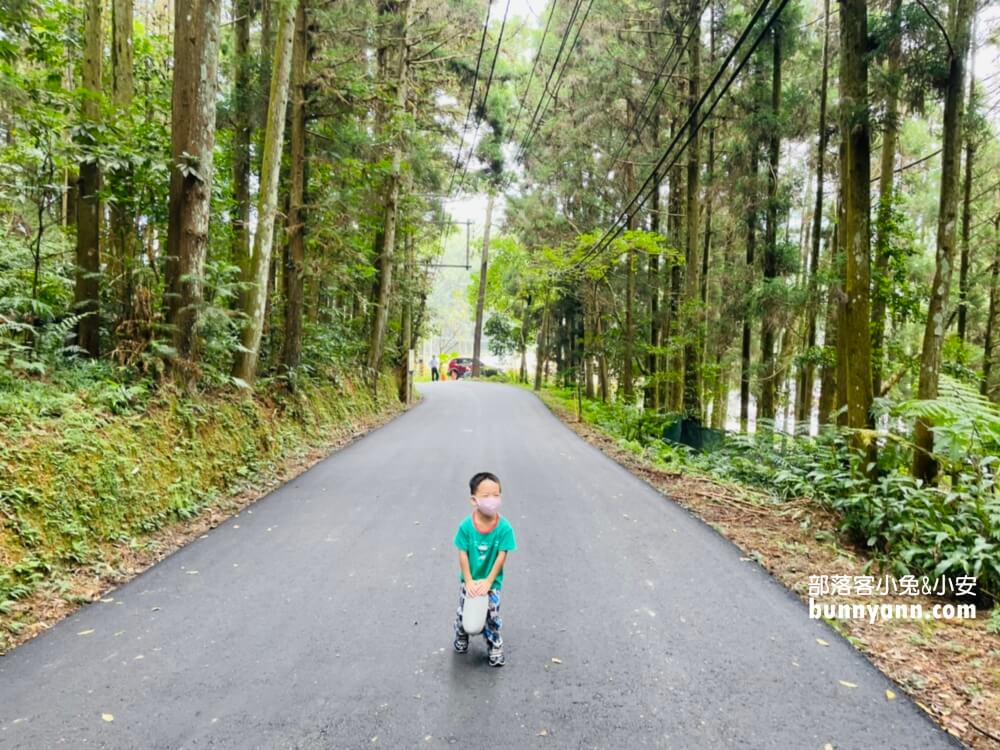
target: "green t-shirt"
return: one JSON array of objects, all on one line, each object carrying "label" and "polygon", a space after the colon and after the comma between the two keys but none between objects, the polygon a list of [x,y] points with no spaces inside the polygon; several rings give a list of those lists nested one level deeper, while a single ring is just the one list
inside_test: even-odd
[{"label": "green t-shirt", "polygon": [[[501,551],[512,551],[517,548],[513,529],[507,520],[502,515],[490,533],[481,533],[476,527],[471,513],[461,522],[454,539],[454,543],[457,548],[467,552],[473,580],[481,580],[488,576]],[[494,582],[492,588],[501,590],[504,571],[501,569]],[[458,578],[462,581],[462,574],[460,569]]]}]

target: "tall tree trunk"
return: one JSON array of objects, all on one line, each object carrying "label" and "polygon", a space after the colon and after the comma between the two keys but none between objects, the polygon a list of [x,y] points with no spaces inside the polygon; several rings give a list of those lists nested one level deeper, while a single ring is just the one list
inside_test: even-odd
[{"label": "tall tree trunk", "polygon": [[[660,326],[659,322],[660,310],[660,272],[659,255],[653,253],[648,256],[647,275],[647,284],[649,296],[649,350],[646,360],[647,374],[644,392],[644,409],[659,410],[658,366],[660,359],[656,351],[659,345]],[[659,187],[658,184],[651,195],[651,231],[658,234],[660,226],[660,202]],[[588,382],[588,388],[592,391],[592,384]]]},{"label": "tall tree trunk", "polygon": [[474,379],[480,377],[480,366],[481,344],[485,298],[487,282],[489,248],[493,209],[495,196],[491,188],[488,193],[486,211],[478,290],[477,295],[476,316],[474,333],[473,372]]},{"label": "tall tree trunk", "polygon": [[525,302],[522,316],[519,339],[520,358],[519,377],[519,383],[528,384],[527,363],[526,355],[527,349],[527,333],[531,315],[531,298],[530,295]]},{"label": "tall tree trunk", "polygon": [[415,267],[414,240],[412,233],[408,233],[404,238],[404,244],[406,252],[403,287],[400,291],[403,297],[402,304],[400,368],[399,375],[399,396],[401,403],[410,404],[412,395],[412,373],[410,369],[410,351],[414,348],[413,325],[413,305],[415,281],[414,276]]},{"label": "tall tree trunk", "polygon": [[824,331],[824,349],[832,353],[833,361],[825,361],[822,365],[820,371],[820,392],[818,404],[818,423],[820,427],[832,423],[837,401],[837,373],[836,358],[839,352],[838,337],[838,311],[840,304],[837,297],[842,293],[839,288],[839,284],[832,284],[828,290]]},{"label": "tall tree trunk", "polygon": [[598,348],[597,359],[598,369],[597,367],[599,393],[602,403],[607,403],[609,399],[609,375],[606,349],[604,339],[603,314],[598,283],[594,280],[593,285],[594,313],[594,333],[595,341]]},{"label": "tall tree trunk", "polygon": [[776,407],[777,369],[775,365],[775,314],[774,287],[778,274],[777,264],[778,256],[777,240],[778,210],[778,176],[780,152],[780,133],[779,124],[781,111],[782,59],[780,25],[775,25],[772,30],[772,62],[771,119],[768,143],[767,200],[763,265],[763,276],[766,289],[764,308],[761,321],[761,371],[760,398],[757,414],[758,420],[775,421]]},{"label": "tall tree trunk", "polygon": [[[171,111],[171,174],[165,279],[166,283],[165,302],[167,324],[175,326],[174,343],[180,360],[195,357],[196,325],[203,296],[203,270],[207,252],[216,118],[216,85],[219,44],[220,7],[218,0],[177,0],[175,13],[174,50],[175,59]],[[189,372],[182,368],[178,371],[186,380]]]},{"label": "tall tree trunk", "polygon": [[112,43],[112,71],[113,99],[116,107],[129,107],[134,97],[133,42],[133,0],[113,0],[112,7],[113,18],[112,27],[113,38]]},{"label": "tall tree trunk", "polygon": [[[847,424],[851,429],[871,427],[872,379],[870,322],[871,318],[870,300],[871,262],[869,222],[870,200],[870,137],[867,58],[868,51],[867,0],[840,0],[841,16],[841,107],[845,148],[844,165],[841,181],[844,203],[843,246],[845,250],[845,303],[844,326],[838,333],[846,357]],[[855,433],[854,443],[859,449],[866,443],[859,433]],[[869,443],[869,458],[874,459],[874,441]]]},{"label": "tall tree trunk", "polygon": [[[839,237],[842,220],[841,202],[838,197],[838,204],[836,208],[836,220],[833,226],[833,237],[827,246],[832,250],[830,254],[829,273],[831,280],[826,297],[826,312],[824,328],[824,350],[827,355],[821,369],[821,389],[818,407],[818,421],[820,426],[832,423],[834,413],[839,405],[838,370],[840,355],[839,333],[843,295],[843,255]],[[839,164],[843,159],[837,159]]]},{"label": "tall tree trunk", "polygon": [[536,351],[536,366],[533,390],[537,392],[541,390],[548,346],[548,331],[551,314],[550,309],[552,305],[546,294],[543,298],[543,313],[542,320],[538,335]]},{"label": "tall tree trunk", "polygon": [[[253,110],[252,72],[253,62],[250,56],[250,35],[253,0],[235,0],[233,10],[235,18],[233,22],[235,36],[233,94],[234,105],[233,118],[233,195],[234,205],[232,213],[232,259],[239,268],[242,280],[248,283],[250,279],[250,199],[251,143],[255,117]],[[238,293],[237,309],[244,309],[246,305],[246,288],[241,288]]]},{"label": "tall tree trunk", "polygon": [[[709,307],[709,275],[713,242],[713,209],[715,186],[715,160],[716,128],[713,123],[708,135],[708,153],[705,200],[705,225],[703,245],[701,283],[701,302],[705,317],[705,331],[714,330],[714,368],[712,388],[712,426],[720,425],[716,429],[724,429],[725,413],[728,407],[726,389],[728,385],[728,378],[722,372],[721,363],[727,344],[720,329],[721,305],[716,305],[711,318],[712,324],[710,328],[708,315]],[[715,2],[710,2],[709,41],[709,69],[715,68],[716,48],[716,31],[717,23]],[[707,334],[703,341],[701,354],[703,361],[707,361],[709,346]]]},{"label": "tall tree trunk", "polygon": [[634,398],[634,368],[635,346],[634,338],[635,334],[634,315],[636,288],[636,266],[637,256],[635,249],[629,248],[626,255],[626,285],[625,318],[622,388],[623,397],[628,402],[632,402]]},{"label": "tall tree trunk", "polygon": [[683,399],[682,409],[685,414],[695,419],[701,419],[702,413],[701,386],[702,322],[702,308],[699,304],[700,294],[699,272],[701,263],[699,235],[700,207],[700,131],[697,114],[697,106],[700,89],[701,31],[699,0],[690,0],[689,7],[693,28],[690,32],[694,37],[689,44],[688,97],[688,112],[690,120],[686,189],[686,233],[685,308]]},{"label": "tall tree trunk", "polygon": [[[666,368],[669,374],[665,404],[668,411],[678,413],[683,409],[683,349],[676,346],[677,337],[682,334],[681,308],[684,280],[684,266],[678,261],[670,266],[670,286],[668,311],[665,323],[666,333],[660,340],[671,345],[672,353],[668,355],[669,362]],[[683,242],[683,175],[684,171],[679,164],[672,171],[670,177],[668,211],[668,235],[676,247],[681,247]],[[679,125],[675,120],[673,127],[675,131]]]},{"label": "tall tree trunk", "polygon": [[975,158],[976,148],[972,141],[967,141],[965,152],[965,169],[963,193],[963,210],[962,215],[959,289],[959,299],[957,317],[957,329],[959,340],[964,343],[967,338],[967,317],[970,263],[971,259],[970,244],[972,166]]},{"label": "tall tree trunk", "polygon": [[[809,303],[807,311],[807,324],[806,345],[808,353],[814,351],[817,341],[817,322],[819,303],[818,273],[821,248],[825,169],[825,157],[827,145],[827,100],[829,57],[830,17],[830,0],[824,0],[824,31],[822,72],[821,76],[819,130],[817,153],[817,179],[816,196],[811,237],[811,255],[809,267]],[[802,366],[797,392],[797,406],[796,421],[806,425],[806,433],[810,428],[816,363],[810,356]]]},{"label": "tall tree trunk", "polygon": [[[399,139],[392,148],[392,162],[387,191],[382,247],[379,256],[379,287],[369,340],[367,364],[375,380],[381,365],[390,300],[391,276],[399,211],[403,143]],[[402,0],[399,10],[402,15],[394,33],[398,34],[395,112],[404,112],[408,93],[407,81],[409,36],[411,22],[412,0]],[[383,0],[380,4],[380,14],[388,13],[396,4]],[[393,116],[386,116],[384,120],[386,127],[392,128]]]},{"label": "tall tree trunk", "polygon": [[232,375],[250,384],[255,380],[268,291],[281,164],[289,89],[297,0],[283,0],[277,9],[279,15],[274,52],[267,124],[265,132],[258,203],[258,225],[255,233],[251,264],[251,284],[246,295],[246,307],[242,310],[247,319],[241,332],[241,349],[236,353]]},{"label": "tall tree trunk", "polygon": [[[847,331],[847,278],[847,248],[844,241],[846,234],[846,209],[842,188],[838,208],[838,256],[837,277],[839,286],[835,297],[837,304],[835,310],[837,331],[836,366],[836,396],[837,424],[842,427],[848,426],[847,404],[848,400],[848,384],[847,371],[849,359]],[[840,146],[840,155],[841,175],[847,173],[846,157],[847,151],[846,139],[842,139]]]},{"label": "tall tree trunk", "polygon": [[[958,319],[958,334],[960,341],[964,343],[966,339],[970,260],[971,210],[971,189],[973,177],[973,165],[975,161],[976,147],[973,133],[965,131],[965,165],[961,235],[961,247]],[[970,71],[967,106],[971,113],[975,105],[975,87],[976,21],[974,7],[972,33],[970,44],[969,61]]]},{"label": "tall tree trunk", "polygon": [[707,309],[708,301],[707,299],[711,251],[712,247],[712,230],[713,196],[712,182],[714,178],[715,148],[715,127],[709,130],[708,148],[707,177],[708,186],[705,197],[705,230],[704,234],[700,283],[700,297],[703,307]]},{"label": "tall tree trunk", "polygon": [[[74,168],[66,166],[63,173],[62,223],[64,227],[75,227],[78,216],[79,176]],[[75,53],[77,46],[73,40],[67,40],[66,46],[66,56],[63,70],[62,83],[64,90],[71,91],[76,90],[75,69]],[[67,126],[66,130],[67,134],[69,130]]]},{"label": "tall tree trunk", "polygon": [[[955,251],[958,189],[963,131],[965,88],[965,65],[970,42],[970,28],[975,5],[973,0],[950,0],[949,5],[949,37],[952,45],[944,111],[941,183],[937,237],[936,268],[929,301],[923,343],[918,391],[918,399],[932,399],[937,397],[942,344],[945,326],[945,306],[950,290]],[[931,454],[934,446],[933,425],[929,419],[917,419],[913,440],[918,449],[914,452],[913,476],[929,482],[937,475],[938,464]]]},{"label": "tall tree trunk", "polygon": [[985,334],[981,393],[997,402],[1000,390],[996,389],[992,379],[993,366],[995,358],[997,316],[1000,311],[1000,213],[993,219],[994,233],[994,254],[991,269],[991,279],[989,297],[989,306]]},{"label": "tall tree trunk", "polygon": [[590,287],[585,280],[580,282],[579,293],[582,302],[583,320],[583,350],[582,354],[584,373],[584,395],[589,399],[595,398],[596,393],[594,387],[593,377],[594,371],[593,363],[594,341],[594,311],[595,305],[590,293]]},{"label": "tall tree trunk", "polygon": [[[77,325],[77,345],[89,356],[95,358],[100,355],[100,202],[98,194],[100,187],[100,172],[96,154],[89,154],[80,164],[78,215],[77,224],[74,311],[82,316]],[[100,119],[101,76],[103,52],[102,31],[102,0],[85,0],[83,86],[88,95],[84,99],[82,115],[87,127],[81,129],[80,141],[84,148],[96,146],[96,132]]]},{"label": "tall tree trunk", "polygon": [[[746,219],[746,257],[747,285],[752,284],[755,273],[754,269],[757,233],[757,189],[759,158],[757,148],[756,138],[752,138],[750,145],[751,153],[750,175],[751,187],[751,195],[747,198],[748,212]],[[740,431],[746,433],[749,425],[750,379],[751,359],[751,336],[749,304],[744,312],[742,331],[740,398]]]},{"label": "tall tree trunk", "polygon": [[895,157],[899,127],[899,94],[901,83],[902,34],[900,13],[903,0],[891,0],[889,32],[891,36],[888,52],[888,91],[886,102],[885,126],[883,133],[879,185],[879,201],[876,225],[875,261],[875,280],[872,301],[872,312],[873,394],[879,394],[881,390],[883,363],[885,358],[884,347],[889,264],[891,236],[889,231],[893,206]]},{"label": "tall tree trunk", "polygon": [[[633,375],[635,343],[634,310],[636,290],[636,251],[630,247],[626,255],[626,284],[624,344],[624,356],[622,372],[622,390],[624,399],[629,402],[634,401],[634,384]],[[635,191],[634,163],[628,160],[625,165],[625,173],[626,193],[631,196]],[[629,214],[628,223],[628,229],[633,231],[636,227],[636,212]]]},{"label": "tall tree trunk", "polygon": [[[132,320],[133,276],[136,252],[136,230],[133,205],[131,200],[132,188],[132,169],[117,169],[113,175],[119,200],[112,205],[110,213],[112,253],[119,322]],[[119,118],[127,118],[134,94],[133,55],[133,0],[112,0],[112,69],[113,101]]]},{"label": "tall tree trunk", "polygon": [[283,348],[281,358],[282,368],[287,372],[296,369],[301,363],[304,287],[306,216],[305,208],[308,172],[307,157],[307,85],[306,68],[309,42],[307,0],[299,0],[296,16],[292,56],[291,82],[292,86],[289,211],[287,219],[288,253],[283,276],[285,296]]}]

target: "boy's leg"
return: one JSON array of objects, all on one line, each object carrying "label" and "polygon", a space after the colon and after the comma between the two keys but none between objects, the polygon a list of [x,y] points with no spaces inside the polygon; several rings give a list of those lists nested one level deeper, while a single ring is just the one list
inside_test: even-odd
[{"label": "boy's leg", "polygon": [[462,625],[462,616],[466,594],[465,587],[463,583],[460,590],[460,597],[454,625],[455,639],[453,644],[456,651],[460,653],[464,653],[468,650],[469,638]]},{"label": "boy's leg", "polygon": [[502,649],[503,643],[501,634],[502,622],[499,611],[500,607],[500,598],[499,591],[492,589],[488,592],[488,608],[485,627],[483,633],[488,645],[489,660],[490,666],[501,666],[505,663]]}]

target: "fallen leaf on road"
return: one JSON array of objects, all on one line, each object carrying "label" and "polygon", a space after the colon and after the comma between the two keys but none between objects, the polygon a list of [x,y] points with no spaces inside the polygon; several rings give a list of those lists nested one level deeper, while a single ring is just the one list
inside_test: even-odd
[{"label": "fallen leaf on road", "polygon": [[113,715],[109,713],[103,713],[102,715],[102,719],[106,722],[112,722],[114,719]]},{"label": "fallen leaf on road", "polygon": [[199,571],[195,570],[191,570],[193,571],[187,571],[187,574],[190,575],[198,575],[199,573]]},{"label": "fallen leaf on road", "polygon": [[548,731],[545,729],[542,730],[536,733],[536,736],[548,736]]},{"label": "fallen leaf on road", "polygon": [[844,686],[850,688],[858,688],[857,684],[848,681],[840,680],[839,679],[839,683]]},{"label": "fallen leaf on road", "polygon": [[824,746],[824,750],[834,750],[833,745],[830,743],[826,743]]},{"label": "fallen leaf on road", "polygon": [[816,638],[816,642],[820,645],[825,647],[829,646],[829,643],[822,639],[818,638]]},{"label": "fallen leaf on road", "polygon": [[562,660],[556,657],[552,657],[551,660],[553,663],[560,664],[562,663]]},{"label": "fallen leaf on road", "polygon": [[84,636],[89,635],[95,632],[94,629],[87,629],[89,630],[85,630],[78,633],[79,636]]},{"label": "fallen leaf on road", "polygon": [[893,690],[887,689],[885,692],[886,699],[889,700],[894,700],[896,696],[896,695]]}]

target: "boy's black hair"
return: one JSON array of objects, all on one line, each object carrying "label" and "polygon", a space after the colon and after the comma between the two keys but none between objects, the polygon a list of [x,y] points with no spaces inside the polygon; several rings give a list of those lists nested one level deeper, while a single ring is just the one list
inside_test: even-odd
[{"label": "boy's black hair", "polygon": [[484,481],[489,480],[497,483],[498,487],[500,486],[500,480],[496,475],[490,472],[478,472],[471,478],[469,483],[471,495],[474,495],[480,484]]}]

